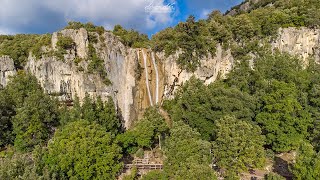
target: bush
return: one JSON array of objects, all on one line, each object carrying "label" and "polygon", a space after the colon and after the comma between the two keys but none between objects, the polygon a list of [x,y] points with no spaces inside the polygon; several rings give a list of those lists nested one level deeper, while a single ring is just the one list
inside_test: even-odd
[{"label": "bush", "polygon": [[57,44],[58,48],[61,48],[65,50],[73,48],[75,45],[75,43],[71,37],[64,36],[60,36],[59,35]]},{"label": "bush", "polygon": [[148,48],[149,46],[149,41],[148,36],[144,34],[140,34],[139,32],[133,30],[129,30],[129,31],[125,29],[121,26],[120,25],[116,25],[114,28],[113,33],[114,35],[119,36],[122,43],[126,46],[132,47],[135,48]]},{"label": "bush", "polygon": [[87,30],[89,32],[96,32],[100,35],[102,35],[105,31],[104,27],[100,26],[96,26],[92,23],[91,22],[85,23],[86,24],[80,22],[71,21],[67,23],[69,24],[63,29],[78,29],[83,28]]},{"label": "bush", "polygon": [[0,35],[0,56],[3,55],[7,55],[11,57],[14,61],[16,67],[22,69],[28,58],[31,51],[33,55],[37,58],[41,58],[41,55],[46,53],[44,52],[40,49],[44,46],[50,46],[51,44],[51,35],[49,34],[41,35],[21,34],[17,34],[19,35]]}]

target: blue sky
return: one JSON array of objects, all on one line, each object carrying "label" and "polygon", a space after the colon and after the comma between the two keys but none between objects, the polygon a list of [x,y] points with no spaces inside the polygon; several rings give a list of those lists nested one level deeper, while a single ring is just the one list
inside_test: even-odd
[{"label": "blue sky", "polygon": [[242,0],[0,0],[0,34],[33,33],[51,33],[62,28],[70,21],[93,22],[94,24],[103,26],[107,29],[112,29],[114,25],[119,24],[127,28],[132,28],[146,34],[151,35],[167,27],[176,25],[179,21],[185,21],[189,15],[194,15],[198,19],[205,18],[208,13],[214,10],[219,10],[223,12],[242,2]]}]

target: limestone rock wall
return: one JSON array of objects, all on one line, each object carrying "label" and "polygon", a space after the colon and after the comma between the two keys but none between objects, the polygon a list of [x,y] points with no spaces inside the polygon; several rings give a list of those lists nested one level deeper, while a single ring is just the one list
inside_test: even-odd
[{"label": "limestone rock wall", "polygon": [[93,97],[101,96],[103,99],[107,99],[107,96],[110,95],[110,90],[102,81],[99,75],[82,73],[84,72],[78,70],[72,61],[64,62],[53,57],[48,57],[38,60],[30,58],[25,67],[25,69],[36,76],[39,82],[46,92],[54,96],[58,96],[62,100],[71,100],[77,95],[80,99],[84,99],[86,92]]},{"label": "limestone rock wall", "polygon": [[[63,61],[53,57],[46,57],[38,60],[30,56],[25,69],[35,75],[46,92],[52,95],[58,96],[62,100],[68,100],[72,101],[76,95],[82,100],[87,92],[93,98],[101,96],[103,100],[107,100],[109,95],[112,97],[118,110],[122,116],[125,127],[129,127],[130,123],[137,113],[134,109],[134,89],[136,85],[135,75],[138,58],[135,49],[126,48],[119,40],[109,32],[102,34],[104,42],[100,42],[94,45],[98,54],[104,61],[103,65],[112,84],[107,86],[103,81],[99,74],[95,73],[90,74],[85,71],[89,61],[86,61],[88,49],[88,34],[84,29],[76,30],[67,30],[69,29],[59,32],[61,35],[70,37],[75,41],[76,45],[75,49],[69,50],[65,56]],[[54,33],[52,39],[52,48],[56,50],[56,44],[58,40],[58,33]],[[78,56],[84,59],[77,66],[74,62],[74,58]],[[95,34],[98,38],[99,34]]]},{"label": "limestone rock wall", "polygon": [[219,76],[222,78],[232,69],[234,59],[233,58],[230,50],[223,50],[221,46],[218,44],[216,54],[213,56],[210,55],[206,58],[201,60],[201,65],[196,71],[192,73],[185,70],[181,70],[175,62],[179,55],[179,52],[173,55],[166,58],[164,53],[159,53],[158,56],[163,60],[164,66],[165,83],[164,92],[164,99],[168,99],[172,98],[177,89],[185,82],[193,76],[205,82],[205,84],[209,84],[215,81]]},{"label": "limestone rock wall", "polygon": [[14,66],[14,60],[7,56],[3,56],[1,57],[0,58],[0,88],[6,86],[9,80],[9,77],[14,75],[16,74],[16,70]]},{"label": "limestone rock wall", "polygon": [[300,28],[285,28],[279,30],[279,35],[277,39],[271,44],[274,49],[278,49],[282,52],[287,52],[292,55],[295,55],[299,57],[303,60],[304,64],[307,65],[309,56],[310,57],[314,57],[319,63],[320,57],[320,30],[318,29]]}]

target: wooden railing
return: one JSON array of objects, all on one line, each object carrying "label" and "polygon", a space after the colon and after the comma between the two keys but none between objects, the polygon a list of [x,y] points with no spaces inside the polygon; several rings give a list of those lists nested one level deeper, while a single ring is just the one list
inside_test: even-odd
[{"label": "wooden railing", "polygon": [[161,164],[125,164],[125,169],[132,169],[130,168],[135,167],[140,170],[154,170],[161,169],[159,170],[163,169],[163,165]]},{"label": "wooden railing", "polygon": [[132,164],[125,164],[125,169],[132,169],[130,168],[135,167],[140,170],[150,170],[163,169],[163,165],[161,164],[153,164],[149,163],[149,159],[145,158],[147,159],[137,159],[133,160]]}]

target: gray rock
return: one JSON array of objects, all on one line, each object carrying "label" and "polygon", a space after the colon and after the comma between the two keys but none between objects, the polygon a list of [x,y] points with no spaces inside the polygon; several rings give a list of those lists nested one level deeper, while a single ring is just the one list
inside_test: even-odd
[{"label": "gray rock", "polygon": [[0,88],[3,87],[5,87],[7,84],[10,76],[12,76],[16,74],[16,71],[14,65],[14,60],[7,56],[3,56],[1,57],[0,58]]}]

